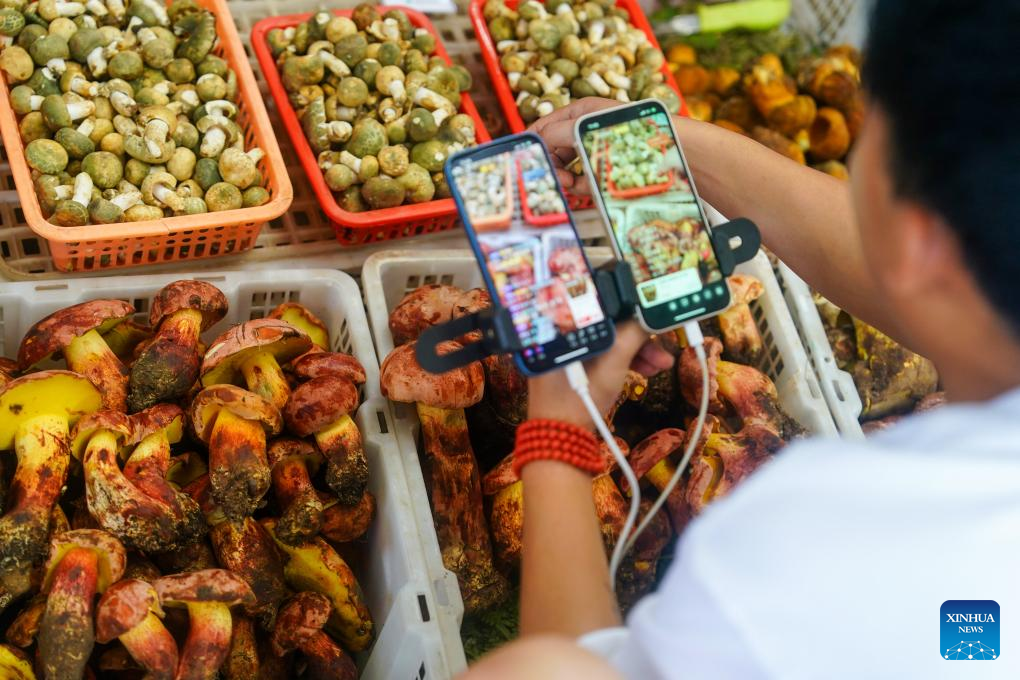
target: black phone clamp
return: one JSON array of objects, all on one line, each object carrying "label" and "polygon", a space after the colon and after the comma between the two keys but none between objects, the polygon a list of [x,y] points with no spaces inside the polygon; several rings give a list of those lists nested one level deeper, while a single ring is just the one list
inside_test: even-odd
[{"label": "black phone clamp", "polygon": [[[430,327],[423,332],[416,343],[416,357],[420,365],[430,373],[441,374],[497,354],[513,353],[523,349],[515,330],[510,312],[504,307],[495,305],[487,309]],[[595,281],[606,315],[616,323],[631,318],[638,303],[636,284],[629,263],[615,259],[594,270]],[[738,265],[753,258],[761,245],[760,233],[756,225],[748,219],[740,218],[712,228],[712,237],[721,272],[728,278]],[[445,342],[461,339],[467,336],[478,336],[478,340],[469,342],[454,350],[440,353],[440,345]]]}]

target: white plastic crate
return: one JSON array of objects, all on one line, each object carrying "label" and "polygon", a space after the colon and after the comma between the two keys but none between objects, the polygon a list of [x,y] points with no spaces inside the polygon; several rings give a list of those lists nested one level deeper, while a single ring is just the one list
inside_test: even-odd
[{"label": "white plastic crate", "polygon": [[15,356],[22,337],[32,323],[61,308],[92,299],[113,298],[129,301],[146,323],[152,297],[164,284],[187,277],[209,282],[222,290],[231,304],[227,317],[202,336],[208,342],[234,324],[263,316],[278,304],[286,301],[300,302],[315,312],[328,327],[334,350],[351,353],[363,363],[367,376],[363,402],[356,415],[370,469],[369,488],[377,500],[377,515],[367,536],[365,568],[357,573],[376,624],[377,639],[372,649],[358,657],[365,680],[447,678],[453,673],[444,653],[431,586],[422,567],[425,554],[419,538],[418,517],[430,510],[426,500],[421,508],[415,508],[409,494],[386,402],[379,394],[377,360],[357,284],[349,275],[333,270],[205,272],[199,275],[124,276],[66,281],[3,283],[0,287],[0,355]]},{"label": "white plastic crate", "polygon": [[808,285],[784,263],[776,261],[776,273],[788,305],[816,373],[836,426],[843,437],[853,439],[863,439],[864,435],[859,419],[862,409],[862,402],[851,375],[837,366],[825,329]]},{"label": "white plastic crate", "polygon": [[[768,349],[762,368],[775,382],[784,408],[813,435],[835,436],[837,431],[766,254],[760,252],[753,260],[738,267],[738,272],[755,276],[763,282],[766,293],[751,306]],[[388,327],[388,315],[405,294],[423,284],[434,283],[455,285],[466,289],[483,285],[476,258],[467,250],[418,252],[405,250],[376,253],[366,260],[362,273],[362,286],[379,357],[385,357],[393,348],[393,340]],[[456,577],[443,566],[420,464],[417,446],[419,425],[415,410],[411,405],[391,403],[397,441],[414,507],[427,509],[417,520],[436,599],[440,604],[439,617],[447,659],[456,659],[455,672],[465,665],[459,629],[464,612]],[[591,248],[586,251],[594,267],[599,266],[614,257],[609,248]],[[725,220],[718,212],[707,206],[710,221],[717,224]]]},{"label": "white plastic crate", "polygon": [[791,0],[791,13],[787,25],[816,45],[821,46],[843,43],[849,43],[859,47],[863,46],[866,29],[866,21],[869,2],[865,0]]}]

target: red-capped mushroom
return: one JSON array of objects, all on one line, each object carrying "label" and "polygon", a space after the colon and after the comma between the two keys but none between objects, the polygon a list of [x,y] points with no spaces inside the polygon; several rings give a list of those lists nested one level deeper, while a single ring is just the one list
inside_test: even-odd
[{"label": "red-capped mushroom", "polygon": [[209,446],[209,473],[213,497],[230,519],[239,519],[252,515],[270,487],[271,475],[266,454],[266,436],[278,434],[282,426],[282,418],[277,408],[257,394],[231,385],[217,385],[203,389],[193,400],[190,413],[192,427],[197,438]]},{"label": "red-capped mushroom", "polygon": [[336,497],[320,492],[319,498],[323,505],[322,519],[319,533],[326,539],[335,543],[345,543],[358,539],[368,531],[376,512],[376,502],[374,496],[366,490],[360,500],[355,506],[348,506],[340,504]]},{"label": "red-capped mushroom", "polygon": [[337,352],[319,352],[307,354],[295,360],[292,364],[295,375],[304,380],[308,380],[328,375],[338,376],[344,378],[357,385],[363,385],[366,380],[366,373],[364,367],[357,358],[349,354]]},{"label": "red-capped mushroom", "polygon": [[[414,343],[397,347],[384,361],[381,370],[382,393],[393,401],[416,404],[430,469],[433,513],[445,566],[458,576],[466,610],[470,612],[481,611],[502,600],[507,595],[508,583],[493,565],[491,544],[485,520],[478,467],[470,442],[464,409],[479,402],[483,396],[484,376],[481,365],[477,363],[440,375],[429,374],[417,363]],[[440,344],[438,351],[447,352],[461,348],[457,342]]]},{"label": "red-capped mushroom", "polygon": [[458,287],[438,284],[426,284],[406,294],[389,315],[389,328],[393,336],[393,343],[397,346],[416,341],[422,332],[431,326],[448,321],[452,318],[454,306],[463,295],[463,291]]},{"label": "red-capped mushroom", "polygon": [[277,529],[280,540],[290,544],[300,544],[318,534],[322,523],[323,504],[320,500],[311,480],[322,461],[322,455],[314,446],[302,440],[290,438],[281,438],[271,443],[268,453],[272,474],[274,493],[281,510]]},{"label": "red-capped mushroom", "polygon": [[156,590],[147,582],[135,579],[116,582],[104,593],[99,602],[96,618],[96,641],[103,645],[117,638],[134,660],[144,668],[147,680],[172,680],[177,669],[178,657],[177,643],[164,626],[161,619],[164,615]]},{"label": "red-capped mushroom", "polygon": [[[654,433],[634,447],[629,457],[629,461],[636,477],[640,480],[645,480],[660,492],[664,490],[676,472],[676,465],[670,457],[673,453],[682,452],[685,442],[685,431],[673,428],[667,428]],[[690,518],[690,512],[684,497],[684,484],[678,483],[668,496],[665,504],[673,525],[677,532],[681,531]],[[630,490],[624,486],[624,491]]]},{"label": "red-capped mushroom", "polygon": [[757,366],[764,354],[764,342],[757,324],[750,308],[750,303],[759,298],[764,292],[764,285],[756,277],[745,275],[732,275],[728,280],[731,297],[731,306],[717,316],[723,343],[730,357],[739,362]]},{"label": "red-capped mushroom", "polygon": [[202,361],[198,348],[201,334],[224,317],[228,308],[227,299],[220,290],[205,281],[183,280],[170,283],[157,293],[150,308],[149,322],[157,332],[131,366],[128,400],[130,412],[140,411],[160,402],[175,400],[186,395],[198,379]]},{"label": "red-capped mushroom", "polygon": [[22,339],[18,354],[18,364],[20,372],[26,372],[57,353],[62,353],[69,369],[84,376],[101,391],[104,408],[122,412],[126,410],[128,371],[102,338],[102,334],[134,314],[136,310],[129,304],[119,300],[93,300],[57,311],[34,324]]},{"label": "red-capped mushroom", "polygon": [[50,518],[66,480],[69,461],[69,428],[80,416],[97,410],[101,405],[101,395],[89,381],[80,375],[65,371],[46,371],[31,374],[8,383],[0,393],[0,450],[15,449],[18,465],[7,493],[6,512],[0,520],[0,574],[5,574],[30,565],[45,555]]},{"label": "red-capped mushroom", "polygon": [[209,569],[201,571],[165,576],[152,583],[164,607],[186,607],[189,615],[190,625],[186,641],[180,651],[177,672],[174,680],[207,680],[214,677],[228,655],[232,631],[232,617],[230,609],[236,605],[252,605],[254,597],[248,585],[236,575],[224,569]]},{"label": "red-capped mushroom", "polygon": [[313,436],[327,463],[326,480],[343,504],[354,505],[361,499],[368,482],[368,464],[364,451],[360,430],[352,418],[360,403],[359,395],[354,383],[338,375],[328,374],[304,382],[294,390],[283,413],[290,432],[299,437]]},{"label": "red-capped mushroom", "polygon": [[306,676],[309,680],[356,680],[357,669],[352,659],[322,630],[330,616],[332,608],[328,598],[318,593],[302,592],[294,596],[282,607],[272,638],[273,648],[279,657],[295,650],[301,651],[307,665]]},{"label": "red-capped mushroom", "polygon": [[94,598],[120,579],[124,571],[126,556],[123,545],[110,534],[99,530],[82,529],[69,531],[52,538],[42,591],[47,594],[47,601],[38,636],[38,646],[45,677],[49,680],[76,680],[83,677],[95,641],[93,623]]},{"label": "red-capped mushroom", "polygon": [[213,341],[205,355],[201,370],[201,382],[203,386],[243,383],[251,390],[279,409],[285,406],[290,395],[290,388],[280,366],[309,350],[312,346],[312,341],[304,332],[286,322],[274,319],[257,319],[235,326]]}]

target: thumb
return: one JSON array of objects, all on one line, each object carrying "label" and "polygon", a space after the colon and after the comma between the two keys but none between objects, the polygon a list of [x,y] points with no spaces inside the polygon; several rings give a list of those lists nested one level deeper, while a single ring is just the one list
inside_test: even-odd
[{"label": "thumb", "polygon": [[595,360],[596,364],[602,364],[609,368],[625,371],[629,368],[634,358],[648,340],[649,334],[635,321],[630,321],[617,326],[615,342],[612,348],[602,356]]}]

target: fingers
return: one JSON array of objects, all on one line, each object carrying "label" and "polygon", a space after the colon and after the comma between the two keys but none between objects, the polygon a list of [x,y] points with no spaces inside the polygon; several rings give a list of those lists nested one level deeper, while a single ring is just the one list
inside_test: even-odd
[{"label": "fingers", "polygon": [[634,321],[630,321],[618,326],[617,325],[615,342],[611,349],[593,362],[593,368],[598,371],[605,370],[611,372],[625,371],[629,367],[642,346],[648,339],[648,334]]},{"label": "fingers", "polygon": [[641,348],[631,364],[631,368],[639,372],[646,377],[651,377],[673,366],[675,359],[672,355],[656,343],[650,342],[646,342]]}]

